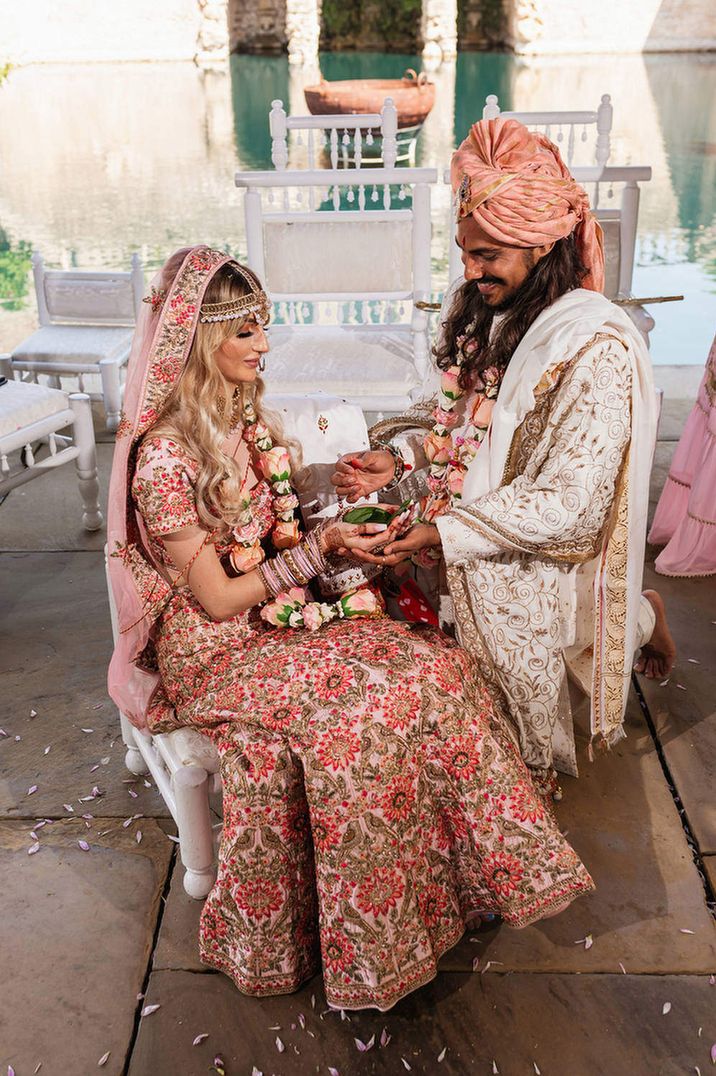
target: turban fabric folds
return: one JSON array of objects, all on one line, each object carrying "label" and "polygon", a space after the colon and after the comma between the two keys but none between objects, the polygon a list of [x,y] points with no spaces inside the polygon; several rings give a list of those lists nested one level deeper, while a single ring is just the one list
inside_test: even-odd
[{"label": "turban fabric folds", "polygon": [[457,220],[472,215],[483,231],[498,243],[523,248],[540,246],[566,237],[574,232],[578,253],[588,272],[581,287],[602,292],[604,284],[604,262],[602,230],[590,210],[587,193],[570,175],[556,146],[543,134],[531,132],[516,120],[498,117],[473,124],[468,137],[453,154],[451,165],[451,182],[457,201]]}]

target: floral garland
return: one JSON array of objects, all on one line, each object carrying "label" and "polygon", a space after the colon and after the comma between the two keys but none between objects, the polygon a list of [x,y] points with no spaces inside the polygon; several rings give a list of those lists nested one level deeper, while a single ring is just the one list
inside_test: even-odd
[{"label": "floral garland", "polygon": [[[461,500],[465,476],[470,465],[486,436],[502,378],[502,371],[496,366],[488,367],[479,374],[474,385],[477,398],[467,426],[462,435],[454,437],[452,432],[460,419],[453,409],[465,393],[459,382],[462,365],[479,345],[472,335],[477,322],[472,322],[456,340],[457,350],[455,363],[442,373],[437,405],[431,414],[436,423],[424,439],[423,447],[430,466],[428,480],[429,494],[417,502],[408,502],[395,517],[391,526],[400,535],[419,523],[433,524],[435,519]],[[411,559],[419,566],[432,567],[442,557],[439,550],[430,548],[418,551]]]},{"label": "floral garland", "polygon": [[349,619],[357,617],[373,617],[381,615],[385,608],[381,595],[369,585],[348,592],[332,603],[307,601],[305,591],[300,588],[294,588],[277,596],[274,601],[263,606],[260,616],[274,626],[280,627],[305,628],[311,631],[317,630],[324,624],[336,619]]},{"label": "floral garland", "polygon": [[[258,451],[257,468],[271,486],[271,505],[274,524],[266,528],[250,497],[242,499],[238,521],[232,530],[233,542],[228,553],[233,569],[240,573],[251,571],[266,559],[261,540],[269,529],[274,547],[279,550],[296,547],[302,541],[296,512],[299,502],[291,486],[291,466],[288,451],[283,447],[274,446],[270,430],[257,416],[252,403],[248,402],[244,405],[242,439]],[[367,586],[349,591],[333,603],[310,601],[302,588],[293,588],[263,606],[260,615],[268,623],[278,627],[304,627],[312,632],[334,619],[348,619],[361,616],[378,616],[385,610],[384,601],[378,592]]]},{"label": "floral garland", "polygon": [[[246,402],[243,412],[244,424],[242,434],[243,441],[258,450],[257,466],[260,473],[270,483],[273,514],[275,521],[270,529],[273,544],[276,549],[293,548],[301,539],[296,511],[299,502],[291,487],[291,466],[288,451],[283,447],[275,447],[268,427],[258,419],[252,403]],[[241,503],[237,522],[232,531],[234,540],[229,553],[231,564],[237,572],[244,573],[253,569],[265,559],[265,553],[260,540],[266,532],[262,529],[261,522],[254,510],[251,498],[247,496]]]}]

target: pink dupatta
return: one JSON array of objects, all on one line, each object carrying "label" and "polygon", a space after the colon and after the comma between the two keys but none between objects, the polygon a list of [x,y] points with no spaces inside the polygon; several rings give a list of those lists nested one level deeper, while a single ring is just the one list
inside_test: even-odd
[{"label": "pink dupatta", "polygon": [[[148,710],[159,685],[159,674],[141,664],[154,622],[172,593],[170,582],[158,571],[150,554],[143,525],[132,501],[131,488],[138,448],[143,436],[158,418],[168,396],[184,369],[195,333],[203,296],[214,273],[231,259],[229,255],[202,245],[177,252],[164,266],[152,283],[151,299],[139,318],[129,361],[123,416],[118,429],[109,490],[108,517],[108,550],[109,578],[118,618],[118,635],[108,674],[108,692],[116,704],[138,728],[146,727]],[[174,276],[171,271],[181,254],[183,258]]]}]

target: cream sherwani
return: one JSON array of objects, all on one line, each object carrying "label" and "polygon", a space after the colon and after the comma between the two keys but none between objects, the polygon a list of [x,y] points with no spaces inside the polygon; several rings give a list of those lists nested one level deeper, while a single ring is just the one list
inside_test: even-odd
[{"label": "cream sherwani", "polygon": [[[628,317],[600,294],[580,288],[561,297],[534,322],[515,351],[503,379],[488,435],[467,472],[461,504],[439,519],[447,583],[458,638],[479,663],[497,703],[514,728],[524,758],[534,770],[576,773],[575,746],[566,677],[568,671],[591,696],[591,738],[611,745],[621,737],[638,624],[650,474],[656,431],[657,411],[649,357],[644,342]],[[427,402],[397,419],[383,422],[375,432],[392,438],[422,466],[420,440],[432,423]]]}]

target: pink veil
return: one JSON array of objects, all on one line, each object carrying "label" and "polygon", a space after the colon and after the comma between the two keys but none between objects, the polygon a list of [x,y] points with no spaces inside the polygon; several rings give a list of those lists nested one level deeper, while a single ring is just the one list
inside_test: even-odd
[{"label": "pink veil", "polygon": [[139,442],[158,416],[186,363],[194,336],[204,293],[214,273],[233,258],[203,245],[176,251],[152,281],[151,299],[141,311],[134,337],[128,368],[123,417],[118,428],[109,491],[108,516],[108,554],[109,578],[118,618],[118,635],[108,674],[108,692],[116,704],[137,727],[146,727],[149,707],[161,683],[150,662],[142,663],[154,622],[172,593],[168,581],[158,572],[148,552],[142,523],[134,508],[130,491]]}]

